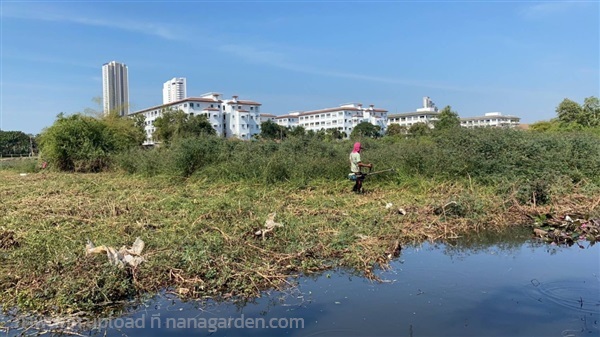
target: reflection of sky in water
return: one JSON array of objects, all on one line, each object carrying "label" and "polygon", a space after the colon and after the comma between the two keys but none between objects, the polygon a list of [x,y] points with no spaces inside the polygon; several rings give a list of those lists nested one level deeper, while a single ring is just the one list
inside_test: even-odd
[{"label": "reflection of sky in water", "polygon": [[[283,292],[274,292],[247,305],[238,307],[232,304],[212,304],[207,306],[191,303],[182,303],[162,297],[146,304],[144,308],[126,317],[132,319],[143,318],[146,329],[112,329],[96,331],[97,335],[118,336],[163,336],[167,335],[194,336],[458,336],[600,336],[600,251],[598,245],[586,249],[526,244],[502,249],[495,245],[472,250],[455,248],[442,245],[425,245],[418,248],[406,248],[390,270],[378,273],[385,282],[375,283],[347,273],[326,273],[314,278],[307,277],[298,279],[298,288]],[[182,319],[239,318],[261,317],[268,321],[273,318],[304,318],[304,329],[218,329],[212,333],[205,329],[165,328],[168,319],[172,323]],[[149,329],[154,316],[154,329]],[[156,328],[159,319],[162,329]]]}]

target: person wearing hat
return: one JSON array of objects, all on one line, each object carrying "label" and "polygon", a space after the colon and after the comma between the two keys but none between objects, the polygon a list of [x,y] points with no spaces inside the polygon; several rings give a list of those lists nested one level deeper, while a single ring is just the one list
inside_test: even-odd
[{"label": "person wearing hat", "polygon": [[351,152],[349,157],[350,163],[350,167],[351,171],[355,176],[355,184],[352,191],[358,193],[362,193],[362,183],[365,179],[366,175],[361,172],[361,167],[367,167],[372,170],[373,164],[371,163],[366,164],[361,161],[361,157],[360,153],[362,148],[360,142],[356,142],[353,147],[353,151]]}]

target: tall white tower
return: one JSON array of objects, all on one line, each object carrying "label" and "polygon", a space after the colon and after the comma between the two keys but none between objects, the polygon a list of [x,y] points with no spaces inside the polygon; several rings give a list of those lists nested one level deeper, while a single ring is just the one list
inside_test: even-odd
[{"label": "tall white tower", "polygon": [[170,103],[187,98],[186,82],[186,78],[174,78],[164,83],[163,88],[163,104],[167,104]]},{"label": "tall white tower", "polygon": [[120,116],[125,116],[129,114],[129,110],[128,69],[126,65],[112,60],[111,62],[104,64],[102,68],[103,90],[103,108],[104,114],[113,111],[117,111]]}]

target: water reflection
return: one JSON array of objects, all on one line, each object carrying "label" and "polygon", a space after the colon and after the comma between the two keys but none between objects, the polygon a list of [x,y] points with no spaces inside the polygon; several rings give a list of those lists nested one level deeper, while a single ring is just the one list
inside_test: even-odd
[{"label": "water reflection", "polygon": [[[529,240],[529,234],[514,234],[499,243],[488,237],[461,239],[445,244],[426,244],[405,248],[390,270],[378,272],[383,283],[376,283],[343,271],[328,272],[312,277],[303,277],[296,280],[297,286],[284,292],[267,292],[263,297],[247,303],[181,302],[166,294],[156,297],[128,315],[116,319],[98,321],[96,328],[86,333],[104,336],[283,336],[528,336],[596,336],[600,334],[600,257],[598,245],[581,249],[577,246],[554,246]],[[219,323],[229,320],[229,328]],[[19,335],[17,331],[8,335]]]}]

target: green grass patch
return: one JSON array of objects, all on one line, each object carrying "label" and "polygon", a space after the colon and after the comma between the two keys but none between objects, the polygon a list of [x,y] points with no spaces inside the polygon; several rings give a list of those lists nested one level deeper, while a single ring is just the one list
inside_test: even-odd
[{"label": "green grass patch", "polygon": [[[44,171],[23,176],[13,170],[0,170],[0,300],[4,308],[16,307],[51,315],[83,311],[92,313],[113,310],[113,304],[168,289],[186,298],[221,298],[257,296],[264,289],[286,286],[288,276],[316,272],[341,265],[372,278],[374,268],[386,267],[397,244],[403,245],[430,240],[448,240],[483,232],[500,232],[510,227],[528,224],[536,214],[585,211],[589,214],[596,213],[600,192],[596,185],[557,180],[544,189],[549,197],[546,203],[534,203],[521,195],[521,184],[499,187],[466,179],[453,181],[408,177],[401,171],[365,181],[367,193],[363,195],[350,194],[352,182],[342,179],[281,179],[267,181],[251,176],[246,180],[234,181],[230,178],[210,179],[198,172],[187,179],[165,175],[139,176],[120,173],[78,174]],[[143,257],[147,260],[136,268],[119,269],[109,264],[105,255],[86,255],[84,247],[88,238],[96,244],[116,247],[130,246],[138,236],[146,242]],[[267,234],[264,240],[254,234],[264,227],[268,214],[277,213],[275,221],[283,224]]]}]

